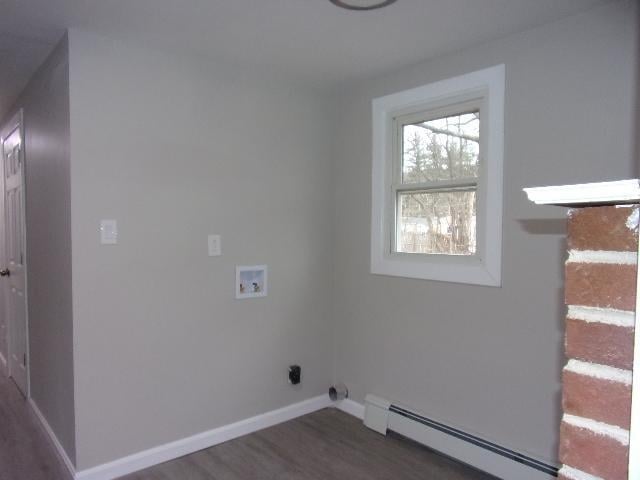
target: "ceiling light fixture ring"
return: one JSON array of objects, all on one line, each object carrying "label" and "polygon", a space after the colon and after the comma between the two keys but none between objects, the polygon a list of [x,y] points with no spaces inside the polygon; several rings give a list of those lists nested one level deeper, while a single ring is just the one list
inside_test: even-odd
[{"label": "ceiling light fixture ring", "polygon": [[330,2],[339,7],[350,10],[362,11],[371,10],[382,8],[390,5],[396,2],[396,0],[329,0]]}]

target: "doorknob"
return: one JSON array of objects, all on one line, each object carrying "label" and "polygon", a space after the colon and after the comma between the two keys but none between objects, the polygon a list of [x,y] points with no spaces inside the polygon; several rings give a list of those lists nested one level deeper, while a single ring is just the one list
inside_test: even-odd
[{"label": "doorknob", "polygon": [[0,270],[0,276],[4,277],[6,276],[10,276],[10,271],[6,268]]}]

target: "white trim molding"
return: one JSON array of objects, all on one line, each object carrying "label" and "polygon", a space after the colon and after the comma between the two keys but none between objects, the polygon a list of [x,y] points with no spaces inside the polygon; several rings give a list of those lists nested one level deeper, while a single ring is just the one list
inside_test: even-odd
[{"label": "white trim molding", "polygon": [[[504,127],[505,65],[501,64],[481,70],[377,98],[372,101],[372,177],[371,220],[371,273],[384,275],[501,287],[502,238]],[[394,149],[394,121],[406,114],[432,112],[437,109],[453,107],[469,101],[480,102],[482,140],[480,145],[482,158],[477,186],[477,250],[475,255],[420,254],[396,252],[391,239],[395,230],[396,210],[394,206],[397,200],[393,193]]]},{"label": "white trim molding", "polygon": [[228,441],[325,408],[330,407],[334,404],[326,393],[325,394],[275,410],[207,431],[185,438],[130,455],[107,463],[78,472],[75,477],[76,480],[109,480],[153,466]]},{"label": "white trim molding", "polygon": [[34,398],[28,398],[28,403],[38,419],[51,441],[56,451],[60,457],[69,473],[71,478],[76,478],[75,468],[72,461],[71,461],[66,452],[53,430],[33,399]]},{"label": "white trim molding", "polygon": [[636,202],[640,202],[640,180],[636,179],[629,179],[617,181],[555,186],[533,187],[524,189],[530,201],[537,204],[566,206],[575,205],[603,204]]},{"label": "white trim molding", "polygon": [[364,418],[365,407],[361,404],[350,399],[344,399],[336,404],[334,407],[344,412],[361,420],[365,419]]}]

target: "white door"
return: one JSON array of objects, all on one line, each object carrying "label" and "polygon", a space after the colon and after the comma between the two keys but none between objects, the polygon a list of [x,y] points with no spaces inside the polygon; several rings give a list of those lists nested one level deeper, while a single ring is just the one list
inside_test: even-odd
[{"label": "white door", "polygon": [[4,177],[4,233],[3,263],[0,270],[2,288],[5,292],[8,333],[8,361],[9,373],[23,394],[28,396],[28,352],[27,329],[26,288],[24,195],[24,142],[22,112],[19,112],[2,132],[2,154]]}]

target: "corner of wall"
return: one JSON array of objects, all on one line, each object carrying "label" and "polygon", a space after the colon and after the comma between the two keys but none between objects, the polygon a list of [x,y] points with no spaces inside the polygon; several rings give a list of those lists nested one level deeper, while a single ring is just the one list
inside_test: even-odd
[{"label": "corner of wall", "polygon": [[30,387],[33,405],[37,405],[37,411],[57,447],[62,448],[72,464],[76,461],[75,428],[73,342],[73,326],[71,304],[69,169],[70,135],[69,112],[69,60],[68,37],[66,31],[18,97],[14,110],[22,108],[24,113],[26,177],[26,207],[28,300]]}]

